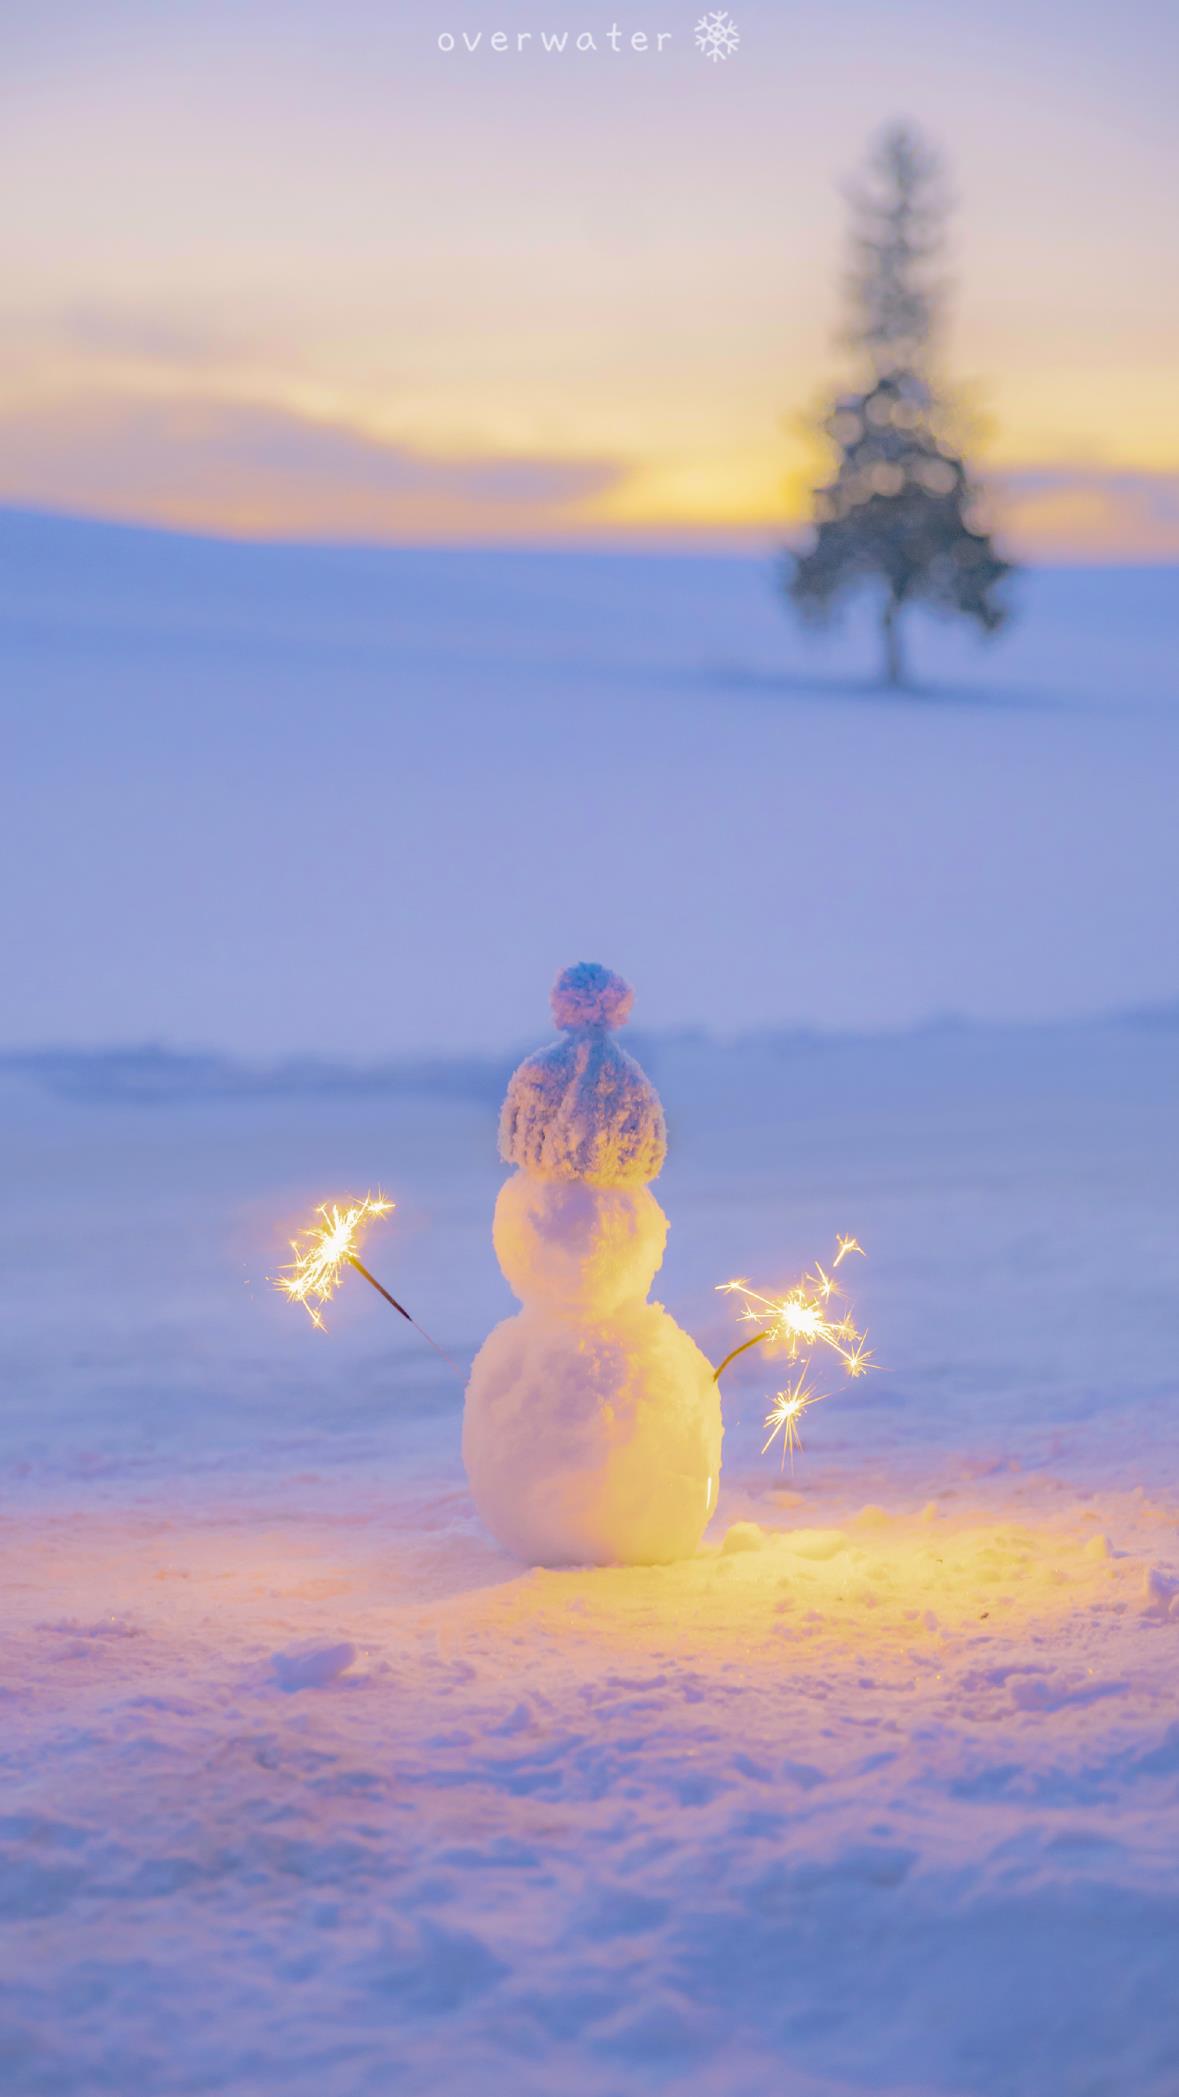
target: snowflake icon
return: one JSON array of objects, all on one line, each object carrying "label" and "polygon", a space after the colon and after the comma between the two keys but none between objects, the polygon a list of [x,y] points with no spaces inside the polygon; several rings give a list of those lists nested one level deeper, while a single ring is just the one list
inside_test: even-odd
[{"label": "snowflake icon", "polygon": [[696,26],[695,37],[697,46],[703,55],[716,62],[725,59],[736,51],[740,42],[739,31],[725,8],[708,11],[702,16]]}]

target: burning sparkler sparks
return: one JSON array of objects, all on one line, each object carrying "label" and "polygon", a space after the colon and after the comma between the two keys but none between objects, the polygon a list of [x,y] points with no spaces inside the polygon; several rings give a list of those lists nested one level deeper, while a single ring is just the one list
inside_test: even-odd
[{"label": "burning sparkler sparks", "polygon": [[275,1284],[290,1300],[302,1304],[317,1329],[326,1330],[321,1307],[331,1300],[340,1284],[344,1264],[355,1264],[363,1232],[371,1220],[391,1213],[394,1204],[378,1192],[342,1208],[335,1204],[321,1204],[315,1212],[322,1221],[290,1241],[295,1260],[275,1277]]},{"label": "burning sparkler sparks", "polygon": [[803,1415],[812,1404],[820,1402],[824,1394],[817,1393],[805,1384],[805,1372],[799,1376],[794,1385],[777,1393],[771,1403],[771,1408],[763,1424],[771,1430],[762,1448],[763,1455],[767,1452],[778,1435],[782,1435],[783,1463],[788,1451],[792,1462],[795,1450],[801,1447],[799,1424]]},{"label": "burning sparkler sparks", "polygon": [[359,1258],[359,1245],[370,1221],[390,1214],[395,1205],[378,1191],[346,1206],[322,1203],[315,1212],[322,1222],[313,1225],[290,1242],[295,1259],[274,1278],[275,1284],[290,1300],[302,1304],[315,1327],[326,1330],[321,1307],[332,1299],[343,1278],[343,1267],[351,1266],[393,1307],[462,1378],[463,1370],[402,1304],[376,1278]]},{"label": "burning sparkler sparks", "polygon": [[757,1329],[724,1358],[714,1373],[716,1380],[737,1356],[758,1344],[783,1349],[789,1362],[803,1364],[795,1384],[776,1394],[764,1424],[770,1431],[763,1454],[781,1433],[783,1457],[800,1445],[797,1426],[808,1407],[831,1394],[814,1391],[806,1382],[813,1353],[823,1347],[835,1353],[848,1377],[859,1378],[874,1364],[865,1333],[858,1329],[849,1308],[836,1315],[832,1299],[844,1295],[833,1274],[849,1253],[867,1257],[855,1237],[840,1235],[830,1275],[819,1262],[801,1281],[778,1298],[762,1295],[744,1277],[719,1285],[721,1292],[737,1295],[741,1300],[741,1319]]}]

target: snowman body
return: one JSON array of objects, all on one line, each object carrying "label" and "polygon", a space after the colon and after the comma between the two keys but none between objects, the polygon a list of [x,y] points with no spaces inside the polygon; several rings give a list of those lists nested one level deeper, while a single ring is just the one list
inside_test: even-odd
[{"label": "snowman body", "polygon": [[718,1391],[708,1361],[662,1306],[647,1299],[666,1247],[667,1221],[650,1188],[667,1150],[662,1108],[642,1070],[610,1037],[631,1004],[626,985],[595,965],[583,964],[560,977],[552,1002],[566,1038],[523,1063],[511,1081],[501,1123],[501,1152],[516,1169],[499,1194],[493,1226],[497,1258],[523,1309],[494,1329],[473,1364],[464,1414],[463,1453],[476,1504],[486,1524],[506,1547],[526,1562],[550,1564],[662,1563],[692,1555],[716,1503],[722,1431]]}]

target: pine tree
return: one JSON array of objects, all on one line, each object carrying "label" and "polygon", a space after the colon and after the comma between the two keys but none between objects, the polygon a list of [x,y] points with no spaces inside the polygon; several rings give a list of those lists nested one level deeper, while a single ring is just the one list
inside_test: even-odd
[{"label": "pine tree", "polygon": [[977,498],[965,464],[954,449],[948,411],[935,392],[928,371],[942,294],[935,272],[946,212],[937,161],[912,131],[902,127],[887,133],[869,164],[867,185],[853,193],[852,324],[847,337],[862,367],[862,389],[837,400],[823,426],[839,457],[834,477],[813,496],[813,543],[791,561],[787,593],[804,616],[822,620],[846,594],[865,584],[880,588],[885,677],[892,686],[902,682],[901,615],[915,600],[974,619],[988,633],[1006,617],[998,586],[1011,571],[976,521]]}]

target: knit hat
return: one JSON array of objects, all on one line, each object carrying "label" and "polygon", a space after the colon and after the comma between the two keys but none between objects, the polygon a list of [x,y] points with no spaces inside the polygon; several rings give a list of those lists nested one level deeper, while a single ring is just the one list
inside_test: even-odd
[{"label": "knit hat", "polygon": [[644,1184],[657,1177],[666,1156],[666,1128],[659,1096],[637,1062],[612,1039],[612,1030],[624,1024],[633,1004],[633,991],[622,978],[596,963],[579,963],[562,971],[551,993],[552,1010],[564,1037],[525,1059],[511,1078],[501,1115],[499,1141],[503,1160],[543,1178],[586,1181],[597,1186]]}]

